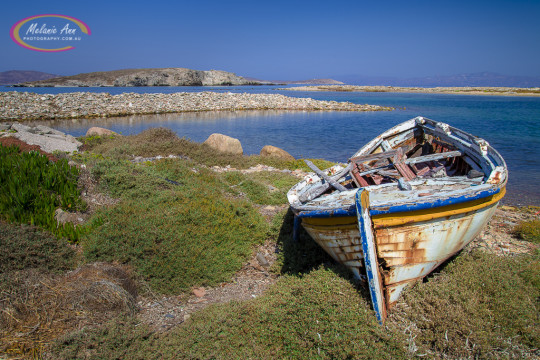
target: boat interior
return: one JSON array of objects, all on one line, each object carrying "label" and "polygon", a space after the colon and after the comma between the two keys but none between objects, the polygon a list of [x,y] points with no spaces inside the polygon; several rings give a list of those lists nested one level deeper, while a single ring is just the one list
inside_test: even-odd
[{"label": "boat interior", "polygon": [[432,135],[428,135],[417,129],[412,137],[401,143],[395,148],[390,147],[388,139],[382,140],[372,153],[354,157],[350,159],[351,168],[350,173],[352,175],[351,182],[352,187],[363,187],[388,183],[399,183],[405,190],[409,181],[419,178],[441,178],[459,176],[467,176],[471,178],[485,177],[480,167],[470,159],[466,160],[464,154],[453,145]]}]

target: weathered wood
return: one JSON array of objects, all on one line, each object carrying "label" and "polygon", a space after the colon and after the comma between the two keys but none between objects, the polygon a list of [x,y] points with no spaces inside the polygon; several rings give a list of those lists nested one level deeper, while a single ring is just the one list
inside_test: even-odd
[{"label": "weathered wood", "polygon": [[397,150],[389,150],[391,151],[386,151],[374,154],[370,154],[351,158],[350,161],[354,163],[361,163],[373,160],[385,159],[386,158],[391,158],[396,154]]},{"label": "weathered wood", "polygon": [[464,154],[460,151],[448,151],[450,152],[439,153],[421,156],[418,157],[405,159],[403,162],[406,164],[414,164],[432,161],[439,160],[447,158],[456,157],[462,156]]},{"label": "weathered wood", "polygon": [[[357,187],[362,188],[370,185],[369,184],[364,178],[363,178],[361,174],[366,173],[370,173],[369,171],[361,173],[358,167],[358,164],[354,163],[352,167],[351,174],[352,177],[354,182],[356,183]],[[375,172],[376,170],[372,171]]]},{"label": "weathered wood", "polygon": [[380,170],[376,173],[379,174],[381,174],[380,175],[392,178],[398,178],[399,176],[399,172],[395,170]]},{"label": "weathered wood", "polygon": [[[462,151],[453,151],[449,152],[436,154],[433,154],[411,158],[406,159],[402,162],[405,164],[415,164],[427,162],[453,157],[457,157],[462,155]],[[364,171],[358,172],[357,176],[364,176],[368,174],[379,172],[379,171],[393,166],[393,164],[389,164]],[[429,167],[427,170],[420,169],[417,175],[422,175],[429,171]],[[481,168],[476,165],[477,170]]]},{"label": "weathered wood", "polygon": [[392,148],[388,141],[387,140],[383,140],[381,143],[381,146],[384,151],[391,151],[392,149]]},{"label": "weathered wood", "polygon": [[[331,187],[330,182],[326,182],[314,187],[308,191],[307,191],[298,197],[301,202],[305,202],[316,198],[321,195]],[[337,181],[343,177],[347,175],[352,168],[352,164],[348,164],[346,167],[331,177],[332,180]]]},{"label": "weathered wood", "polygon": [[394,166],[399,172],[406,180],[411,180],[415,178],[416,176],[406,163],[404,163],[404,161],[403,156],[404,158],[403,150],[402,148],[398,148],[396,153],[393,159]]},{"label": "weathered wood", "polygon": [[418,169],[417,174],[417,176],[422,176],[426,174],[430,171],[430,167],[428,166],[423,167],[425,168]]},{"label": "weathered wood", "polygon": [[480,172],[483,172],[481,167],[471,158],[467,156],[463,156],[463,160],[473,169]]},{"label": "weathered wood", "polygon": [[322,171],[315,165],[310,161],[308,160],[304,160],[307,166],[315,172],[318,176],[326,181],[333,187],[337,190],[340,191],[344,191],[348,190],[345,187],[334,180],[329,176]]}]

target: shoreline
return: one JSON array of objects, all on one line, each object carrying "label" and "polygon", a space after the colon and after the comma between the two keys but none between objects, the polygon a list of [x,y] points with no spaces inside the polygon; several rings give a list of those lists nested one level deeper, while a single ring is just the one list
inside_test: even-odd
[{"label": "shoreline", "polygon": [[306,91],[350,92],[378,92],[401,93],[424,93],[445,94],[468,95],[499,96],[515,96],[536,97],[540,96],[540,88],[495,87],[434,87],[430,88],[414,87],[377,86],[338,85],[319,85],[315,86],[304,86],[276,89],[279,90]]},{"label": "shoreline", "polygon": [[309,98],[299,98],[276,94],[223,93],[211,92],[182,92],[170,94],[154,93],[125,93],[114,95],[107,93],[79,92],[74,93],[42,94],[12,91],[0,93],[0,121],[28,120],[43,120],[110,117],[151,114],[209,111],[268,110],[330,111],[391,111],[395,108],[366,104],[362,105],[349,102],[326,101],[316,100]]}]

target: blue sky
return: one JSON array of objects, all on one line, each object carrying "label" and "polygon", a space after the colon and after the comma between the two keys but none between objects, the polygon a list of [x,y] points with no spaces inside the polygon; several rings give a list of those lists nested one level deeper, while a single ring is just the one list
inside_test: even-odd
[{"label": "blue sky", "polygon": [[[217,69],[235,72],[239,75],[274,80],[292,80],[349,75],[414,77],[490,71],[510,75],[540,76],[540,1],[473,1],[338,1],[204,1],[135,1],[126,2],[104,1],[29,1],[6,2],[0,13],[3,34],[0,38],[0,70],[34,70],[64,75],[129,68],[182,67],[204,70]],[[44,13],[55,13],[75,17],[87,23],[93,34],[82,39],[73,50],[56,53],[42,53],[20,47],[9,38],[9,31],[12,25],[23,18]]]}]

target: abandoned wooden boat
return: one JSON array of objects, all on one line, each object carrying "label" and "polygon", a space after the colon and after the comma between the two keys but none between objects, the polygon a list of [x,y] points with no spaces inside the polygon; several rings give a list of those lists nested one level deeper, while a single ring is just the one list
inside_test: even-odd
[{"label": "abandoned wooden boat", "polygon": [[323,171],[306,161],[314,171],[289,190],[288,199],[295,216],[295,237],[301,224],[314,240],[337,261],[347,266],[357,278],[367,280],[374,309],[379,321],[383,322],[389,309],[395,304],[404,288],[427,275],[474,239],[494,214],[497,204],[504,195],[508,176],[506,164],[500,154],[484,140],[445,124],[421,117],[417,117],[393,127],[372,140],[352,156],[347,165],[337,165]]}]

